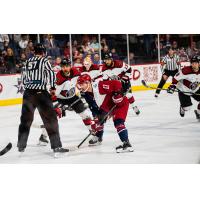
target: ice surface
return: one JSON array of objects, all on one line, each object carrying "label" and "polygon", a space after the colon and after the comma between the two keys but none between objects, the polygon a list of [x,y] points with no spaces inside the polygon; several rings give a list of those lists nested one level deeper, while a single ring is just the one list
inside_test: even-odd
[{"label": "ice surface", "polygon": [[[187,112],[184,118],[179,117],[179,103],[177,94],[170,95],[164,91],[157,100],[154,97],[154,91],[135,92],[136,103],[142,112],[137,117],[130,107],[126,123],[129,133],[129,138],[135,150],[133,153],[127,153],[119,154],[115,153],[115,147],[121,143],[111,120],[105,126],[104,140],[101,146],[89,147],[87,140],[80,149],[69,153],[62,158],[54,159],[53,154],[49,146],[43,147],[37,146],[38,140],[41,133],[41,129],[32,127],[30,133],[27,147],[25,153],[20,157],[16,147],[18,127],[21,109],[21,105],[4,107],[0,107],[0,146],[1,150],[10,140],[13,144],[13,148],[6,154],[0,158],[0,163],[55,163],[96,163],[119,163],[145,163],[199,163],[200,159],[200,123],[195,119],[194,109],[196,109],[197,102],[193,100],[193,108]],[[67,115],[59,121],[61,139],[64,147],[73,147],[79,144],[80,142],[88,133],[79,116],[73,112],[67,111]],[[41,120],[37,112],[33,124],[37,125],[41,124]]]}]

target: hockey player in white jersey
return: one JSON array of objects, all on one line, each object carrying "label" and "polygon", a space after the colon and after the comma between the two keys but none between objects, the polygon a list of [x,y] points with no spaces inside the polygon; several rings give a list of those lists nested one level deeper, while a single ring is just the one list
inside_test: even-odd
[{"label": "hockey player in white jersey", "polygon": [[[53,96],[54,102],[56,99],[58,103],[56,107],[54,108],[56,112],[58,117],[61,118],[63,115],[63,109],[65,109],[65,105],[69,107],[73,110],[81,117],[84,124],[88,129],[89,131],[93,131],[92,128],[94,123],[95,123],[92,119],[92,114],[88,108],[87,108],[82,100],[78,94],[79,91],[77,90],[76,86],[77,80],[80,75],[80,73],[75,67],[71,67],[71,63],[69,59],[63,59],[61,63],[61,69],[56,75],[56,92],[54,98]],[[43,133],[40,138],[40,144],[46,144],[49,142],[44,140],[46,140],[45,134],[46,130],[44,129],[43,128]],[[43,140],[41,140],[41,137],[43,137]]]},{"label": "hockey player in white jersey", "polygon": [[175,90],[178,90],[178,94],[180,103],[180,113],[181,117],[184,117],[185,113],[185,111],[187,111],[191,109],[192,105],[191,97],[197,101],[199,102],[199,103],[196,110],[194,111],[197,119],[200,119],[200,89],[199,85],[200,81],[200,71],[199,66],[200,68],[199,60],[199,56],[195,56],[191,58],[191,66],[182,68],[180,72],[177,73],[174,77],[172,81],[172,83],[168,88],[168,93],[174,93]]}]

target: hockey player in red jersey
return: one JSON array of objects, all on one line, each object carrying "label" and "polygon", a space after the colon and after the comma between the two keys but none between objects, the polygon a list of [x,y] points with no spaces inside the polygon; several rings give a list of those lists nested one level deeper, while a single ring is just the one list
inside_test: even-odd
[{"label": "hockey player in red jersey", "polygon": [[[76,86],[77,80],[80,75],[80,73],[75,67],[71,67],[71,61],[67,59],[63,59],[61,63],[61,70],[57,73],[56,78],[56,92],[54,97],[51,98],[55,101],[56,99],[58,102],[55,107],[55,113],[56,111],[58,117],[61,118],[64,112],[65,106],[69,107],[73,110],[81,117],[83,122],[88,129],[89,131],[93,131],[93,126],[94,122],[92,119],[92,115],[90,111],[78,95],[78,92]],[[45,134],[43,132],[43,138]]]},{"label": "hockey player in red jersey", "polygon": [[[125,125],[125,121],[127,116],[129,106],[129,102],[127,97],[123,95],[122,89],[122,85],[120,81],[116,80],[110,80],[104,81],[100,80],[93,82],[88,74],[83,74],[78,78],[77,82],[77,86],[82,92],[87,93],[91,93],[91,95],[93,95],[94,100],[99,109],[98,113],[97,114],[98,121],[96,121],[95,128],[93,129],[97,128],[97,133],[100,126],[102,128],[102,124],[99,124],[108,112],[115,106],[112,113],[111,114],[113,119],[114,125],[121,140],[123,144],[115,148],[117,153],[124,152],[128,152],[133,151],[133,149],[129,141],[128,136],[128,132]],[[100,136],[96,135],[93,138],[94,143],[99,140],[100,142],[102,141],[102,137],[100,140],[99,139]]]},{"label": "hockey player in red jersey", "polygon": [[181,117],[184,117],[185,113],[185,111],[187,111],[191,109],[192,105],[191,97],[197,101],[199,102],[198,107],[197,105],[197,110],[194,111],[197,119],[200,119],[200,86],[199,88],[200,78],[200,71],[199,66],[200,68],[199,60],[199,56],[195,56],[191,58],[191,66],[182,68],[180,72],[177,73],[174,77],[172,81],[172,83],[168,88],[168,93],[173,93],[177,88],[179,97],[180,105],[180,113]]},{"label": "hockey player in red jersey", "polygon": [[139,115],[140,113],[140,112],[137,106],[134,105],[135,100],[131,89],[131,82],[130,82],[132,71],[131,66],[130,66],[123,62],[119,60],[113,60],[112,55],[111,53],[108,53],[104,55],[104,63],[102,67],[102,72],[104,80],[105,79],[118,79],[121,81],[124,95],[126,92],[127,99],[128,97],[129,102],[133,109],[136,114]]}]

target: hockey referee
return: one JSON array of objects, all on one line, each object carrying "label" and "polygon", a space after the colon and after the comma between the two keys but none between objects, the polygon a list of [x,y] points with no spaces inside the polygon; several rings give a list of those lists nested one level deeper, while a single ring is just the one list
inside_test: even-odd
[{"label": "hockey referee", "polygon": [[[22,78],[23,84],[25,89],[23,97],[23,101],[21,115],[21,121],[19,126],[18,135],[18,141],[17,146],[19,152],[24,152],[26,147],[31,125],[34,117],[34,112],[36,108],[37,108],[41,117],[48,134],[51,143],[51,147],[55,153],[64,153],[70,150],[63,148],[60,139],[58,123],[55,111],[54,112],[53,105],[51,99],[51,95],[55,94],[55,75],[49,62],[45,55],[46,52],[44,46],[41,44],[36,44],[34,48],[35,54],[33,57],[27,60],[23,68],[22,74]],[[47,89],[47,84],[50,84],[50,95]]]},{"label": "hockey referee", "polygon": [[176,53],[175,49],[171,48],[173,47],[168,47],[167,52],[167,54],[163,59],[160,66],[164,68],[161,80],[155,93],[155,97],[159,97],[157,96],[159,95],[161,90],[169,77],[170,76],[174,77],[177,72],[179,71],[180,67],[180,59],[178,55]]}]

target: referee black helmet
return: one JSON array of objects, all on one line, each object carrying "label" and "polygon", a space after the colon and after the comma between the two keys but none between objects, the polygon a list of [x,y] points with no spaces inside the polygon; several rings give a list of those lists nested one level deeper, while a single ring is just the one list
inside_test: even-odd
[{"label": "referee black helmet", "polygon": [[37,43],[36,45],[35,43],[34,50],[35,54],[40,54],[40,55],[44,53],[46,53],[46,49],[43,44],[39,43]]}]

